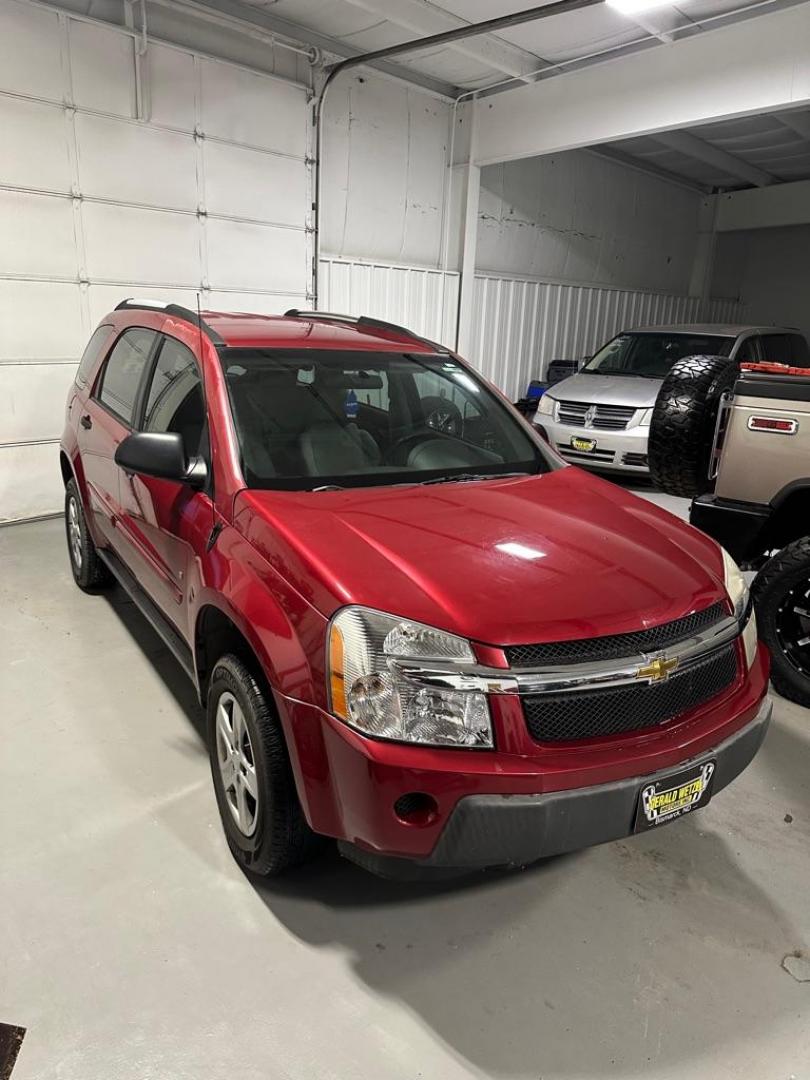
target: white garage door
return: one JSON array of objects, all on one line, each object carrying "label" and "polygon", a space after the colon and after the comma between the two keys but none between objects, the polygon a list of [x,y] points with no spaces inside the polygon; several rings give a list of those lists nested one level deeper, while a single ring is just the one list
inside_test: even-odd
[{"label": "white garage door", "polygon": [[309,112],[306,87],[150,41],[137,90],[135,40],[129,35],[16,0],[0,0],[0,455],[0,520],[19,519],[58,510],[62,501],[57,455],[66,392],[85,343],[98,319],[126,295],[161,296],[193,308],[199,290],[203,307],[271,312],[306,303],[311,259],[308,215],[311,199]]}]

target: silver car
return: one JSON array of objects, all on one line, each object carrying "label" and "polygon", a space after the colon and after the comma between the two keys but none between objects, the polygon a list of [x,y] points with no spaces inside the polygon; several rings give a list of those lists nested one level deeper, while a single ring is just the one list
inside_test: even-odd
[{"label": "silver car", "polygon": [[640,474],[648,473],[647,448],[651,415],[662,380],[676,360],[693,355],[725,355],[744,361],[769,361],[810,368],[810,350],[804,335],[792,328],[699,324],[647,327],[622,332],[590,358],[578,373],[556,384],[540,400],[534,423],[544,432],[552,446],[569,462],[591,467]]}]

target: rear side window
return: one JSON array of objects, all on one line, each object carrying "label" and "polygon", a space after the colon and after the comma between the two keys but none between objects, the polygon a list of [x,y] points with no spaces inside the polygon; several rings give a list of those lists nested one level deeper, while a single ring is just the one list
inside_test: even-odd
[{"label": "rear side window", "polygon": [[790,336],[790,341],[793,366],[805,368],[810,367],[810,348],[806,340],[803,335],[796,334]]},{"label": "rear side window", "polygon": [[764,360],[768,362],[790,365],[792,361],[791,336],[786,334],[763,334],[761,338]]},{"label": "rear side window", "polygon": [[103,372],[101,385],[97,395],[100,401],[127,425],[132,425],[140,382],[151,350],[157,335],[155,331],[139,328],[134,328],[127,331],[120,337],[109,356]]},{"label": "rear side window", "polygon": [[75,380],[76,384],[82,387],[86,386],[89,377],[100,355],[112,332],[112,325],[106,324],[97,328],[91,337],[85,349],[80,361]]}]

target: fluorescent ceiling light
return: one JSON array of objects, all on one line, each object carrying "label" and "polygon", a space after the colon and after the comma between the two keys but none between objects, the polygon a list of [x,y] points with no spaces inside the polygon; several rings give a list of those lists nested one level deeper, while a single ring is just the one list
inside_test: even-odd
[{"label": "fluorescent ceiling light", "polygon": [[671,6],[671,0],[606,0],[607,5],[623,14],[628,15],[639,14],[649,10],[666,6]]}]

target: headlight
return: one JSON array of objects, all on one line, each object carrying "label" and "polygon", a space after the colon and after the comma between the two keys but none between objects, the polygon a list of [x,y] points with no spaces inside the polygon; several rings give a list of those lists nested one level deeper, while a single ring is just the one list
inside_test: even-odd
[{"label": "headlight", "polygon": [[556,403],[556,399],[547,392],[541,396],[536,412],[536,415],[544,415],[553,416]]},{"label": "headlight", "polygon": [[723,557],[724,580],[725,588],[733,606],[736,618],[741,621],[749,603],[749,590],[741,571],[735,562],[725,549],[721,549]]},{"label": "headlight", "polygon": [[653,411],[653,407],[644,410],[639,421],[639,426],[645,427],[649,427],[651,423]]},{"label": "headlight", "polygon": [[[737,564],[723,548],[724,578],[726,590],[734,608],[734,613],[740,625],[749,607],[750,599],[749,588]],[[755,616],[752,610],[743,628],[742,635],[747,667],[751,667],[756,655],[758,635]]]},{"label": "headlight", "polygon": [[338,613],[331,623],[329,634],[329,686],[331,711],[360,732],[378,738],[442,746],[493,747],[493,741],[488,702],[485,694],[475,691],[447,689],[423,682],[404,673],[408,664],[425,662],[442,671],[452,671],[456,665],[476,663],[469,641],[434,628],[361,607],[349,607]]}]

